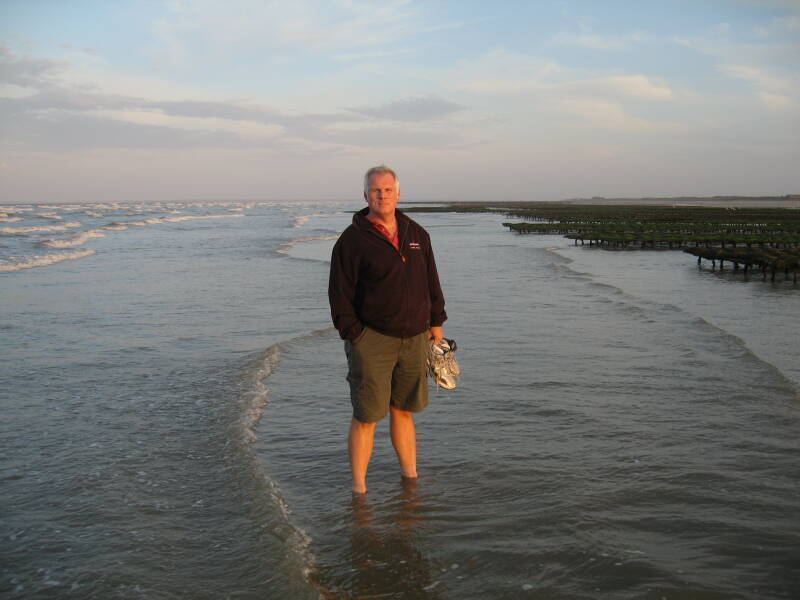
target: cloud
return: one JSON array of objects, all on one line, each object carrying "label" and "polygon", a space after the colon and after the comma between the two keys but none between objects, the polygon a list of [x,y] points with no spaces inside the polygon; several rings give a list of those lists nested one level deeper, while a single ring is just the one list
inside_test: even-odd
[{"label": "cloud", "polygon": [[456,90],[482,94],[515,94],[537,88],[568,71],[554,60],[502,49],[493,49],[474,59],[459,61],[456,65],[445,72],[431,71],[428,75],[430,79],[447,81],[449,86]]},{"label": "cloud", "polygon": [[361,127],[353,128],[338,127],[327,130],[332,142],[359,147],[388,148],[410,148],[429,149],[463,145],[463,141],[460,135],[450,130],[438,130],[427,128],[418,129],[406,127]]},{"label": "cloud", "polygon": [[5,144],[16,150],[39,150],[56,151],[85,150],[97,148],[174,148],[209,147],[241,147],[246,144],[240,137],[226,132],[180,130],[174,128],[130,122],[109,118],[94,113],[51,110],[38,112],[18,119],[4,121],[4,132]]},{"label": "cloud", "polygon": [[462,110],[463,106],[433,96],[402,99],[375,107],[365,107],[348,109],[353,112],[373,118],[398,121],[424,121],[440,119]]},{"label": "cloud", "polygon": [[792,108],[795,103],[793,99],[787,96],[778,94],[774,94],[766,92],[758,92],[757,96],[764,105],[773,110],[782,110]]},{"label": "cloud", "polygon": [[781,90],[789,90],[792,86],[790,80],[777,77],[771,74],[765,69],[753,65],[737,64],[728,64],[721,67],[722,71],[732,77],[746,81],[758,88],[764,89]]},{"label": "cloud", "polygon": [[730,64],[721,66],[721,70],[731,77],[747,82],[754,88],[756,96],[764,106],[771,110],[784,110],[796,106],[795,98],[800,94],[800,77],[781,77],[777,76],[766,69],[751,65],[739,64]]},{"label": "cloud", "polygon": [[462,110],[461,106],[433,96],[401,99],[373,107],[364,107],[338,112],[290,112],[268,106],[237,101],[163,100],[103,92],[69,85],[52,75],[63,72],[68,66],[48,61],[13,55],[7,51],[0,58],[0,70],[8,80],[0,95],[0,120],[3,124],[3,147],[18,149],[53,149],[60,150],[96,148],[175,148],[196,147],[245,148],[258,147],[307,152],[316,145],[330,149],[337,146],[384,147],[390,145],[413,147],[432,147],[457,143],[460,136],[444,130],[375,127],[375,119],[412,123],[418,121],[430,122]]},{"label": "cloud", "polygon": [[800,16],[776,19],[765,25],[760,25],[753,28],[754,36],[750,36],[751,31],[742,31],[735,29],[728,23],[721,23],[706,29],[695,35],[673,36],[671,42],[702,54],[718,58],[727,63],[748,63],[767,64],[793,71],[796,69],[797,57],[800,53],[800,38],[793,29]]},{"label": "cloud", "polygon": [[[243,0],[232,5],[211,0],[184,0],[169,4],[169,13],[153,23],[152,32],[157,41],[152,49],[157,59],[177,66],[196,59],[198,54],[213,57],[243,48],[250,52],[261,51],[271,55],[285,51],[308,53],[336,53],[366,47],[402,47],[402,40],[427,31],[424,24],[426,20],[412,3],[402,0],[394,0],[379,2],[338,2],[321,4],[272,0]],[[443,24],[434,29],[461,26],[457,23]]]},{"label": "cloud", "polygon": [[611,89],[615,89],[627,95],[651,99],[670,99],[674,96],[672,91],[662,80],[639,74],[627,75],[613,76],[603,79],[598,80],[599,83],[607,82]]},{"label": "cloud", "polygon": [[624,108],[619,103],[607,100],[588,98],[567,98],[563,99],[553,99],[548,102],[549,108],[555,112],[573,116],[578,118],[582,126],[589,126],[594,128],[612,130],[617,132],[634,133],[658,132],[662,133],[686,131],[687,127],[679,123],[648,120],[627,114]]},{"label": "cloud", "polygon": [[22,88],[40,88],[50,86],[65,68],[65,64],[50,60],[16,56],[6,45],[0,44],[0,80],[7,84],[18,86]]},{"label": "cloud", "polygon": [[579,31],[563,31],[555,33],[548,41],[549,44],[556,45],[578,46],[600,51],[622,51],[630,49],[632,46],[645,40],[648,36],[642,32],[635,32],[618,35],[603,35],[594,32],[591,27],[585,24],[579,24]]},{"label": "cloud", "polygon": [[10,84],[0,84],[0,98],[24,98],[34,96],[39,93],[36,89],[8,83]]},{"label": "cloud", "polygon": [[478,94],[490,94],[494,95],[570,93],[590,94],[619,97],[627,96],[655,100],[666,100],[674,97],[673,91],[663,79],[638,73],[598,76],[591,72],[568,68],[551,59],[500,50],[494,50],[468,63],[462,63],[456,70],[438,76],[444,80],[446,74],[456,89]]}]

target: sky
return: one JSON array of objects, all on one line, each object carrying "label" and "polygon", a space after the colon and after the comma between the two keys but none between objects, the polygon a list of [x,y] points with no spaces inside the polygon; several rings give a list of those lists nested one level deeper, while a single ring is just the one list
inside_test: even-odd
[{"label": "sky", "polygon": [[0,0],[0,203],[226,200],[360,200],[363,172],[372,165],[387,164],[399,172],[403,200],[554,200],[595,196],[780,195],[800,192],[800,0],[409,1],[131,0]]}]

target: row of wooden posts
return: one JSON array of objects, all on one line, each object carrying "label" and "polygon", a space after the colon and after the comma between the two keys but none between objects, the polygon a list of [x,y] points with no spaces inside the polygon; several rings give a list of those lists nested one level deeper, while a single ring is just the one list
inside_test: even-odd
[{"label": "row of wooden posts", "polygon": [[783,271],[785,280],[790,279],[790,273],[794,283],[797,284],[797,273],[800,268],[800,262],[797,257],[779,252],[775,257],[757,257],[750,253],[743,252],[735,254],[729,250],[718,248],[686,248],[683,252],[696,256],[698,266],[702,266],[702,259],[710,260],[712,264],[712,269],[716,269],[716,262],[719,261],[719,271],[723,270],[725,261],[732,262],[735,272],[742,268],[745,278],[754,267],[762,273],[762,278],[766,281],[769,272],[771,281],[775,281],[777,272]]}]

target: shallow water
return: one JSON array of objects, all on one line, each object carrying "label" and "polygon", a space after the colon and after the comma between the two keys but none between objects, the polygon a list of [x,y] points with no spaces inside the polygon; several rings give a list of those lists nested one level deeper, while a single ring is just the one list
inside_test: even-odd
[{"label": "shallow water", "polygon": [[[800,543],[800,527],[794,515],[800,494],[798,456],[800,290],[789,282],[742,281],[741,275],[698,270],[692,257],[670,252],[608,252],[577,247],[557,236],[511,235],[490,215],[419,215],[432,236],[450,314],[445,332],[459,341],[462,385],[454,392],[431,389],[431,407],[417,417],[421,476],[416,486],[401,483],[385,422],[379,426],[365,500],[350,495],[344,440],[349,417],[342,344],[329,322],[326,293],[329,250],[356,204],[264,204],[234,206],[154,205],[56,208],[63,222],[82,222],[68,230],[1,234],[7,272],[0,274],[2,442],[0,592],[4,597],[103,598],[792,598],[800,582],[795,565]],[[62,223],[33,206],[4,226],[22,229]],[[106,234],[71,247],[41,245],[100,229]],[[55,262],[48,256],[69,251],[84,255]]]}]

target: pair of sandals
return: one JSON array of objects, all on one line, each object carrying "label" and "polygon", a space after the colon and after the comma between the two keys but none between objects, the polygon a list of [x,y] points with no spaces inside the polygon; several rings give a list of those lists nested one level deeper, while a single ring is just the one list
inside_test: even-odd
[{"label": "pair of sandals", "polygon": [[439,344],[435,344],[432,339],[429,343],[428,356],[428,373],[434,380],[437,386],[450,390],[457,388],[458,378],[461,373],[461,369],[455,357],[455,352],[457,348],[456,342],[451,339],[442,339]]}]

